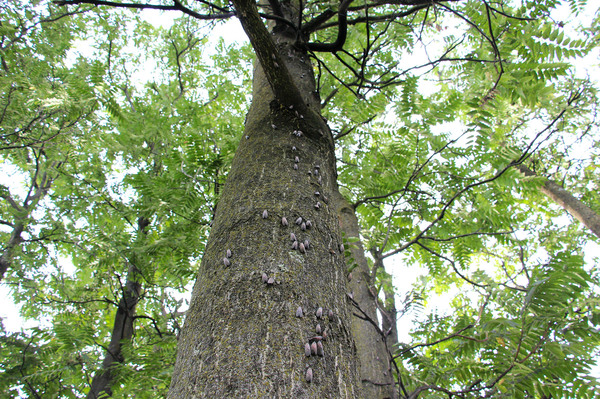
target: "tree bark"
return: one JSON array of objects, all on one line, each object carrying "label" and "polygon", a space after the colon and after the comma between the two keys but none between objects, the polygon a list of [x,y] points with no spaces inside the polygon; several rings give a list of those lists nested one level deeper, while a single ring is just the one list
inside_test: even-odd
[{"label": "tree bark", "polygon": [[[104,398],[112,396],[112,387],[115,382],[116,376],[114,368],[119,363],[124,362],[123,350],[123,346],[131,342],[134,330],[134,319],[137,305],[139,301],[141,286],[139,282],[139,271],[136,264],[138,260],[134,258],[134,262],[129,264],[126,281],[115,317],[111,339],[101,368],[95,373],[87,399],[95,399]],[[145,233],[145,229],[149,224],[149,220],[141,216],[138,220],[138,238],[142,237]]]},{"label": "tree bark", "polygon": [[22,241],[21,235],[24,229],[24,225],[22,221],[17,221],[14,225],[10,238],[4,250],[0,256],[0,282],[3,279],[6,272],[11,265],[15,250]]},{"label": "tree bark", "polygon": [[[360,230],[354,208],[338,193],[336,199],[341,228],[348,239],[352,242],[348,249],[355,262],[355,266],[349,274],[348,289],[360,309],[356,309],[352,321],[352,333],[356,344],[358,357],[360,365],[360,375],[364,397],[375,399],[398,398],[395,388],[389,351],[381,331],[378,327],[377,306],[373,292],[370,288],[372,284],[369,267],[364,253],[364,249],[360,240]],[[386,324],[385,320],[382,326],[384,332]]]},{"label": "tree bark", "polygon": [[[261,56],[254,70],[253,102],[247,116],[244,134],[237,150],[217,208],[211,234],[203,258],[178,346],[178,353],[169,394],[169,398],[259,398],[361,398],[355,348],[351,333],[351,314],[346,289],[346,270],[336,208],[330,200],[337,191],[335,156],[331,132],[319,115],[313,72],[307,53],[293,46],[294,38],[284,31],[277,31],[267,38],[271,43],[261,44],[271,49],[273,42],[278,44],[272,58],[276,68],[286,68],[304,102],[301,108],[293,98],[288,106],[273,91],[273,85],[264,74]],[[253,10],[246,10],[238,14],[242,20]],[[311,346],[316,347],[320,355],[310,355]],[[302,111],[309,108],[312,117]]]},{"label": "tree bark", "polygon": [[[570,214],[590,229],[593,234],[600,238],[600,216],[580,200],[575,197],[561,186],[548,178],[540,188],[540,191],[566,210]],[[527,177],[537,176],[537,174],[524,165],[517,165],[516,168]]]}]

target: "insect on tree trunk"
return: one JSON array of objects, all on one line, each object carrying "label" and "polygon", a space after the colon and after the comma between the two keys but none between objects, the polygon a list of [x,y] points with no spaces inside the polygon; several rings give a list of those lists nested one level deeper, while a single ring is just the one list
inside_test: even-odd
[{"label": "insect on tree trunk", "polygon": [[331,133],[320,115],[313,73],[307,53],[291,44],[296,38],[284,29],[269,34],[260,20],[252,1],[234,5],[258,57],[254,73],[253,101],[247,117],[245,129],[218,204],[211,234],[203,258],[178,347],[178,353],[169,398],[261,397],[278,398],[361,398],[355,350],[350,327],[351,314],[346,291],[346,271],[336,207],[330,201],[337,188],[334,147]]}]

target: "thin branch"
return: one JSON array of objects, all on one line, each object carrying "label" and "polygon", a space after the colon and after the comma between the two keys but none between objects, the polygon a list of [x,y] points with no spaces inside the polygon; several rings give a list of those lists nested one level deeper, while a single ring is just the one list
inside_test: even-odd
[{"label": "thin branch", "polygon": [[167,11],[179,11],[191,16],[191,17],[202,20],[226,19],[235,16],[235,12],[229,12],[217,14],[200,14],[184,6],[177,0],[172,0],[174,5],[158,5],[150,4],[128,3],[123,3],[101,0],[56,0],[54,3],[60,6],[69,5],[89,4],[97,6],[107,6],[119,8],[142,9],[153,9]]}]

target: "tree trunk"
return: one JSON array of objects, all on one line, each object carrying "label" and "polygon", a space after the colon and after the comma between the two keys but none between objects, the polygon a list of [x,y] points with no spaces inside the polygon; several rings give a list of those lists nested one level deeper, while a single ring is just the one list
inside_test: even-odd
[{"label": "tree trunk", "polygon": [[[129,266],[125,285],[123,288],[122,296],[119,302],[110,342],[101,368],[95,373],[87,399],[97,399],[112,396],[112,387],[115,382],[115,376],[114,368],[118,363],[122,363],[124,359],[122,351],[124,345],[130,343],[133,336],[135,311],[139,300],[141,289],[139,274],[139,268],[135,265],[139,262],[134,255],[134,260]],[[142,238],[145,234],[145,229],[149,224],[148,218],[140,217],[138,220],[138,239]]]},{"label": "tree trunk", "polygon": [[[254,74],[253,102],[246,119],[245,132],[237,150],[217,208],[211,234],[202,261],[179,344],[169,398],[361,398],[355,348],[351,333],[351,315],[346,289],[346,270],[336,209],[331,199],[337,190],[335,156],[331,132],[319,116],[313,72],[307,53],[290,44],[294,39],[280,31],[260,43],[270,51],[274,41],[277,45],[269,68],[285,68],[293,79],[291,91],[299,92],[305,102],[298,105],[294,98],[282,99],[281,92],[263,72],[264,54],[260,56]],[[246,18],[254,10],[238,9],[239,18]],[[311,347],[317,349],[318,355],[311,354]],[[256,43],[251,36],[252,43],[258,53]]]},{"label": "tree trunk", "polygon": [[24,225],[22,221],[17,221],[14,225],[12,233],[10,238],[5,247],[3,252],[0,256],[0,282],[3,279],[6,272],[11,265],[14,254],[15,249],[22,241],[21,235],[24,229]]},{"label": "tree trunk", "polygon": [[[356,344],[358,357],[360,365],[360,375],[364,397],[374,399],[397,398],[390,360],[389,350],[384,341],[382,332],[378,327],[377,306],[375,298],[370,288],[372,284],[367,260],[364,254],[364,249],[360,240],[359,226],[355,211],[338,192],[336,199],[341,228],[352,243],[348,248],[356,264],[349,276],[348,289],[360,309],[355,309],[352,321],[352,333]],[[384,329],[386,324],[384,319]]]},{"label": "tree trunk", "polygon": [[[600,216],[580,200],[575,197],[561,186],[548,178],[540,188],[540,191],[561,206],[575,218],[581,222],[592,231],[593,234],[600,238]],[[536,176],[538,175],[527,167],[523,165],[517,165],[516,168],[527,177]]]}]

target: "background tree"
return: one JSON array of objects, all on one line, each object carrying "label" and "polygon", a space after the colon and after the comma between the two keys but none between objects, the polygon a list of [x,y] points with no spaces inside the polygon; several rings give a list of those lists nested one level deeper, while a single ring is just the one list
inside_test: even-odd
[{"label": "background tree", "polygon": [[[248,55],[219,47],[209,74],[198,50],[208,45],[190,18],[181,18],[168,32],[151,26],[129,13],[107,9],[79,15],[87,6],[22,10],[14,6],[3,23],[3,43],[21,43],[41,55],[49,46],[35,46],[33,26],[39,26],[39,42],[53,41],[54,20],[73,23],[60,29],[68,49],[80,26],[94,27],[97,51],[70,65],[51,57],[33,57],[82,87],[62,102],[61,113],[87,98],[91,111],[71,120],[84,133],[58,170],[35,166],[20,148],[3,148],[5,163],[29,176],[31,191],[47,186],[41,208],[20,220],[17,206],[34,204],[8,184],[3,192],[6,219],[5,252],[11,261],[5,280],[17,301],[29,301],[22,313],[31,318],[50,315],[46,322],[28,335],[4,333],[3,369],[10,370],[4,389],[30,396],[86,394],[108,344],[130,265],[140,265],[141,293],[132,326],[134,333],[112,368],[112,396],[164,396],[170,375],[169,363],[181,320],[178,294],[193,275],[193,261],[205,253],[190,318],[179,345],[182,362],[203,363],[205,374],[174,374],[173,394],[198,389],[209,396],[206,380],[216,392],[293,392],[297,396],[340,397],[339,386],[377,397],[593,396],[598,384],[589,372],[598,343],[597,261],[587,249],[595,236],[564,218],[562,210],[539,194],[540,179],[523,179],[516,169],[526,166],[560,183],[593,210],[597,210],[595,87],[572,67],[575,60],[595,51],[597,19],[573,32],[563,14],[582,15],[584,2],[493,3],[484,1],[304,4],[301,13],[289,3],[272,1],[257,16],[251,2],[141,4],[92,2],[97,5],[182,11],[197,21],[239,17],[250,37],[260,67],[255,70],[254,101],[241,135],[248,69],[237,66]],[[304,344],[318,321],[315,316],[295,317],[297,306],[313,312],[323,302],[336,311],[321,322],[330,333],[323,357],[304,357]],[[395,295],[390,274],[393,256],[405,264],[428,269],[402,303]],[[396,337],[395,317],[422,307],[439,293],[445,295],[450,309],[428,311],[414,322],[410,343]],[[329,370],[352,368],[350,328],[359,352],[374,367],[361,367],[361,388],[348,373],[341,386]],[[12,57],[29,52],[3,52],[3,93],[10,93],[17,73],[29,74],[26,64],[11,69]],[[159,72],[146,82],[133,79],[139,66],[156,55]],[[2,126],[7,141],[21,138],[20,127],[29,120],[25,114]],[[289,230],[310,240],[307,253],[286,250]],[[281,216],[310,218],[316,228],[304,230],[281,224]],[[224,385],[216,381],[244,366],[249,375]],[[416,66],[410,57],[425,44],[430,61]],[[339,256],[338,216],[345,234],[346,264]],[[150,221],[142,243],[135,239],[139,217]],[[224,192],[220,189],[234,149],[237,157]],[[62,82],[49,72],[42,72],[38,85]],[[76,272],[60,271],[61,257],[71,258]],[[18,220],[28,221],[20,240],[12,240]],[[7,94],[4,116],[20,110]],[[25,84],[17,87],[29,102],[38,99]],[[355,223],[344,220],[354,212],[362,228],[358,244]],[[145,52],[129,52],[126,39],[131,38]],[[388,347],[360,345],[376,336]],[[259,16],[272,22],[273,34],[268,36]],[[218,201],[210,242],[203,246]],[[46,160],[47,149],[37,147],[37,162]],[[370,334],[356,334],[360,324],[372,327]],[[306,364],[312,369],[313,381],[307,384]],[[361,323],[351,323],[347,305]],[[328,120],[328,129],[317,116],[319,112]]]}]

